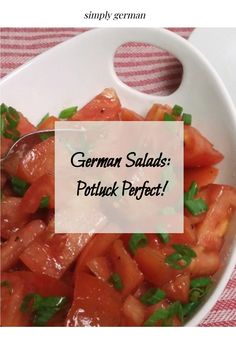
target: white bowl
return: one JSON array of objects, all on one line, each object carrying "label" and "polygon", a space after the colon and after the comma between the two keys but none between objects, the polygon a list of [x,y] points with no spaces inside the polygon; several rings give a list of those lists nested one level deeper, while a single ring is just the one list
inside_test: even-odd
[{"label": "white bowl", "polygon": [[[141,28],[113,28],[111,29],[98,29],[86,32],[59,45],[38,56],[1,80],[0,88],[1,96],[1,101],[16,108],[24,113],[33,123],[37,123],[45,113],[57,114],[62,108],[75,105],[83,105],[106,87],[112,87],[116,90],[123,105],[143,115],[154,102],[180,104],[193,115],[193,124],[224,154],[225,158],[219,165],[220,173],[217,182],[236,186],[236,113],[232,102],[222,82],[214,70],[199,51],[185,40],[169,31],[161,29]],[[143,42],[158,46],[169,51],[182,62],[184,70],[182,83],[178,89],[169,96],[159,97],[142,93],[128,87],[117,78],[113,65],[113,59],[116,49],[124,43],[130,41]],[[222,252],[223,262],[222,268],[215,276],[217,283],[211,294],[187,325],[194,326],[200,323],[215,303],[226,285],[236,262],[235,236],[236,224],[236,216],[231,223]]]}]

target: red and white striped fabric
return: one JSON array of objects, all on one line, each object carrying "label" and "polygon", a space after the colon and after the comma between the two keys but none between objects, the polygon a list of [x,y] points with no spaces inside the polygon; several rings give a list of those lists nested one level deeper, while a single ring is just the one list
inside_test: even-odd
[{"label": "red and white striped fabric", "polygon": [[[118,49],[114,62],[117,73],[121,80],[127,84],[143,92],[159,95],[164,95],[168,94],[176,89],[181,81],[182,67],[180,63],[169,54],[147,44],[129,43]],[[0,77],[7,75],[13,70],[35,56],[65,40],[83,32],[89,29],[73,28],[1,28],[0,39]],[[236,326],[236,268],[228,284],[217,303],[205,319],[199,326]],[[172,28],[171,30],[187,39],[193,29],[189,28]]]}]

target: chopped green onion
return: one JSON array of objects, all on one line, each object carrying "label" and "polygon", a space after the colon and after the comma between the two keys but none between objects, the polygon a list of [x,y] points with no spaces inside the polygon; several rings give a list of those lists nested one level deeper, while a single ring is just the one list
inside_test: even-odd
[{"label": "chopped green onion", "polygon": [[196,278],[190,281],[190,292],[189,297],[192,302],[200,301],[202,297],[204,297],[209,291],[212,284],[212,281],[210,277],[199,277],[201,278]]},{"label": "chopped green onion", "polygon": [[20,120],[20,116],[18,112],[12,107],[8,107],[4,104],[1,104],[0,108],[1,122],[1,135],[8,139],[10,139],[14,141],[17,141],[20,135],[20,132],[16,129]]},{"label": "chopped green onion", "polygon": [[0,122],[1,126],[0,125],[1,135],[5,134],[4,133],[6,124],[5,121],[4,117],[3,117],[1,113],[1,118]]},{"label": "chopped green onion", "polygon": [[195,251],[194,251],[189,247],[185,245],[181,244],[173,244],[172,246],[176,251],[182,255],[185,255],[191,258],[196,257],[196,255]]},{"label": "chopped green onion", "polygon": [[195,311],[200,304],[200,302],[190,302],[186,304],[182,304],[183,315],[184,319],[185,319],[191,316]]},{"label": "chopped green onion", "polygon": [[123,289],[123,285],[120,275],[118,273],[114,273],[110,276],[109,281],[112,283],[116,290],[120,290],[119,291]]},{"label": "chopped green onion", "polygon": [[21,311],[24,312],[32,311],[33,315],[34,315],[33,320],[33,325],[40,326],[45,326],[52,317],[64,307],[67,302],[67,298],[62,296],[56,296],[42,297],[41,295],[37,294],[29,294],[24,297],[24,298],[20,308]]},{"label": "chopped green onion", "polygon": [[184,204],[185,206],[191,214],[195,216],[203,213],[207,211],[208,209],[208,207],[206,203],[202,198],[197,198],[199,199],[190,200],[186,200]]},{"label": "chopped green onion", "polygon": [[197,193],[198,191],[198,186],[196,182],[194,181],[193,181],[190,186],[188,191],[186,193],[185,191],[184,198],[186,200],[192,200]]},{"label": "chopped green onion", "polygon": [[134,255],[136,251],[139,247],[145,247],[147,244],[147,238],[144,233],[136,233],[132,235],[129,240],[129,248],[132,254]]},{"label": "chopped green onion", "polygon": [[175,121],[175,118],[171,115],[167,113],[164,113],[164,119],[163,117],[164,121]]},{"label": "chopped green onion", "polygon": [[77,112],[77,108],[79,107],[76,106],[72,106],[74,107],[70,107],[65,109],[60,112],[59,117],[61,119],[66,119],[70,118]]},{"label": "chopped green onion", "polygon": [[47,139],[52,136],[53,136],[54,133],[52,132],[48,132],[50,133],[43,133],[39,134],[39,138],[43,141]]},{"label": "chopped green onion", "polygon": [[156,311],[144,322],[144,326],[155,326],[158,321],[160,321],[163,326],[169,325],[168,326],[173,324],[173,320],[174,316],[178,316],[182,323],[183,319],[183,311],[181,303],[178,301],[169,306],[169,307],[165,309],[161,308]]},{"label": "chopped green onion", "polygon": [[165,293],[163,290],[156,288],[150,288],[149,290],[140,297],[140,301],[144,304],[147,305],[152,305],[157,303],[165,298]]},{"label": "chopped green onion", "polygon": [[196,182],[193,181],[189,189],[184,195],[184,205],[192,215],[197,215],[202,214],[202,213],[207,211],[208,209],[208,207],[206,203],[202,198],[194,199],[193,199],[195,195],[196,195],[198,191],[198,187]]},{"label": "chopped green onion", "polygon": [[182,117],[183,119],[184,124],[187,125],[191,125],[192,119],[192,115],[190,114],[183,113]]},{"label": "chopped green onion", "polygon": [[165,262],[170,266],[175,269],[181,270],[185,268],[191,263],[192,259],[196,257],[196,253],[189,247],[185,245],[179,244],[174,244],[172,247],[178,252],[173,253],[170,255],[166,257]]},{"label": "chopped green onion", "polygon": [[0,114],[2,114],[6,113],[8,109],[7,107],[3,102],[0,106]]},{"label": "chopped green onion", "polygon": [[28,188],[29,188],[29,184],[25,181],[15,176],[14,175],[11,179],[11,181],[12,187],[15,193],[22,197],[25,193]]},{"label": "chopped green onion", "polygon": [[165,242],[165,244],[169,242],[169,234],[167,233],[159,233],[158,235],[161,239],[164,244]]},{"label": "chopped green onion", "polygon": [[48,208],[49,204],[49,196],[43,196],[41,199],[40,204],[40,208]]},{"label": "chopped green onion", "polygon": [[144,323],[143,325],[146,326],[155,326],[157,322],[161,320],[164,321],[168,319],[169,313],[168,309],[159,309],[153,313]]},{"label": "chopped green onion", "polygon": [[3,131],[3,136],[8,139],[10,139],[14,141],[17,141],[18,140],[20,136],[20,132],[18,130],[14,129],[8,131],[6,130],[10,127],[8,126],[6,126],[4,132]]},{"label": "chopped green onion", "polygon": [[212,284],[212,279],[209,277],[200,277],[198,278],[192,279],[190,283],[190,288],[199,288],[208,286]]},{"label": "chopped green onion", "polygon": [[182,107],[178,105],[174,105],[174,106],[172,110],[172,114],[176,116],[180,116],[181,115],[183,111],[183,107]]},{"label": "chopped green onion", "polygon": [[50,115],[49,114],[48,112],[47,115],[46,113],[44,117],[43,115],[43,117],[37,125],[38,128],[44,121],[48,119]]},{"label": "chopped green onion", "polygon": [[12,294],[13,288],[12,290],[12,286],[10,282],[6,280],[2,280],[4,281],[1,281],[1,287],[6,287],[9,291],[10,294]]}]

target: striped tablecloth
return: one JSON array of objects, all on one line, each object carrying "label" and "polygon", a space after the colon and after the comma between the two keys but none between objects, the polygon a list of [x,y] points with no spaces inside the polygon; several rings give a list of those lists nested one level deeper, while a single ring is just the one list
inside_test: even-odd
[{"label": "striped tablecloth", "polygon": [[[182,68],[180,63],[169,54],[149,45],[137,43],[129,43],[119,48],[116,54],[115,61],[115,67],[118,75],[123,82],[143,92],[159,95],[164,95],[168,94],[176,89],[181,81]],[[83,32],[88,29],[74,28],[2,28],[0,38],[0,76],[2,77],[8,74],[16,68],[35,56],[65,40]],[[200,325],[203,326],[236,326],[236,268],[227,286],[217,303],[205,319]],[[177,33],[187,39],[192,31],[192,28],[172,28],[171,30]]]}]

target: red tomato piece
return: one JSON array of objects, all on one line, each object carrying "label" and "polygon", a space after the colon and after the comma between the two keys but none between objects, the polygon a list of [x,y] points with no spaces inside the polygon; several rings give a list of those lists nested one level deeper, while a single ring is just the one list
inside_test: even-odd
[{"label": "red tomato piece", "polygon": [[110,88],[108,88],[98,95],[81,109],[76,112],[71,119],[72,120],[78,121],[82,120],[87,121],[96,120],[100,121],[113,120],[119,120],[119,115],[121,108],[120,102],[115,91]]},{"label": "red tomato piece", "polygon": [[197,232],[198,244],[208,250],[219,251],[223,245],[224,237],[228,225],[232,210],[236,208],[236,189],[232,187],[223,185],[216,185],[212,184],[207,187],[207,193],[211,196],[207,197],[210,203],[209,208],[204,219],[201,224],[197,227]]},{"label": "red tomato piece", "polygon": [[2,201],[1,204],[1,234],[2,238],[7,239],[21,227],[25,225],[27,223],[28,219],[28,215],[22,213],[22,212],[19,208],[19,206],[21,202],[21,198],[9,196],[10,197],[4,196]]},{"label": "red tomato piece", "polygon": [[195,247],[194,250],[196,252],[197,256],[196,258],[193,258],[189,268],[190,268],[191,277],[209,276],[212,275],[219,269],[220,265],[220,257],[218,252],[212,251],[206,251],[201,247]]},{"label": "red tomato piece", "polygon": [[49,138],[41,142],[36,145],[29,151],[27,153],[20,162],[17,171],[16,175],[20,178],[30,183],[34,182],[40,177],[46,174],[54,175],[54,137],[49,137]]},{"label": "red tomato piece", "polygon": [[114,267],[114,271],[118,273],[122,280],[123,288],[120,292],[124,298],[125,297],[136,290],[139,287],[143,280],[143,275],[139,269],[136,262],[125,249],[123,244],[121,240],[116,240],[112,245],[110,253],[111,260]]},{"label": "red tomato piece", "polygon": [[120,324],[121,314],[121,301],[120,296],[117,291],[112,288],[108,283],[104,282],[93,276],[85,273],[78,273],[76,279],[76,289],[75,298],[66,320],[66,326],[117,326]]},{"label": "red tomato piece", "polygon": [[112,273],[112,270],[111,265],[107,257],[103,256],[99,256],[101,257],[96,257],[89,261],[88,260],[87,266],[91,272],[95,275],[100,279],[104,281],[107,281],[110,277]]},{"label": "red tomato piece", "polygon": [[40,220],[33,220],[21,229],[14,234],[2,245],[1,250],[1,268],[3,272],[13,266],[18,260],[20,256],[27,247],[36,239],[41,235],[45,228],[45,224]]},{"label": "red tomato piece", "polygon": [[30,293],[36,293],[42,296],[65,296],[70,300],[72,293],[72,289],[65,284],[61,281],[51,278],[47,276],[34,273],[27,271],[16,271],[12,273],[3,273],[0,280],[9,282],[9,287],[2,287],[1,292],[1,326],[31,326],[31,314],[28,312],[24,312],[20,311],[20,307],[25,296]]},{"label": "red tomato piece", "polygon": [[153,105],[149,111],[148,112],[146,116],[146,120],[151,121],[163,121],[165,112],[166,113],[171,114],[172,110],[172,108],[171,107],[167,105],[157,104],[153,104]]},{"label": "red tomato piece", "polygon": [[55,129],[55,122],[60,121],[60,119],[59,119],[54,116],[49,116],[49,117],[39,124],[37,127],[38,130],[46,130]]},{"label": "red tomato piece", "polygon": [[49,208],[54,209],[54,180],[53,176],[47,174],[40,177],[34,182],[31,185],[25,193],[22,199],[19,207],[22,212],[26,214],[27,213],[34,213],[39,209],[42,198],[46,196],[49,197]]},{"label": "red tomato piece", "polygon": [[217,176],[219,171],[218,169],[212,166],[208,166],[206,167],[190,168],[186,168],[184,171],[184,190],[187,191],[191,185],[194,180],[197,184],[199,188],[206,186],[209,184],[213,183]]},{"label": "red tomato piece", "polygon": [[194,228],[192,226],[190,221],[188,217],[184,216],[184,233],[180,234],[172,234],[170,235],[170,239],[168,243],[169,246],[175,244],[179,244],[179,243],[187,245],[196,245],[197,240]]},{"label": "red tomato piece", "polygon": [[[17,126],[17,130],[20,132],[20,136],[30,133],[36,130],[36,129],[33,124],[28,121],[20,112],[18,112],[20,117],[20,118],[19,122]],[[1,137],[1,156],[5,154],[13,143],[13,140],[5,138],[6,137]]]},{"label": "red tomato piece", "polygon": [[157,286],[161,286],[169,281],[174,277],[181,272],[176,270],[172,268],[167,264],[165,262],[165,255],[160,250],[152,248],[148,246],[148,247],[139,248],[136,252],[135,256],[135,260],[136,260],[140,269],[143,273],[146,280],[153,284]]},{"label": "red tomato piece", "polygon": [[[146,308],[145,319],[146,320],[155,312],[161,309],[167,309],[170,305],[170,304],[166,299],[164,300],[163,300],[154,305],[150,306],[149,306]],[[181,324],[181,323],[179,319],[177,316],[174,316],[172,320],[173,322],[173,326],[180,326]],[[156,322],[155,326],[161,326],[163,325],[161,320],[160,320]]]},{"label": "red tomato piece", "polygon": [[122,108],[119,114],[119,119],[122,121],[136,121],[143,120],[143,117],[131,110],[124,108]]},{"label": "red tomato piece", "polygon": [[5,281],[9,283],[9,287],[1,287],[1,326],[30,326],[30,313],[20,311],[20,307],[24,298],[28,292],[32,294],[33,290],[29,285],[24,284],[20,278],[15,273],[3,273],[1,276],[1,281]]},{"label": "red tomato piece", "polygon": [[25,265],[31,270],[35,272],[48,275],[55,278],[60,278],[66,271],[70,266],[76,259],[78,255],[91,237],[91,235],[87,234],[55,234],[50,236],[46,242],[44,236],[42,240],[37,240],[30,245],[22,254],[20,258]]},{"label": "red tomato piece", "polygon": [[78,272],[85,271],[87,267],[88,262],[96,257],[102,256],[106,255],[106,254],[114,241],[120,237],[120,234],[98,234],[94,236],[93,237],[84,249],[81,254],[78,260],[76,267],[76,273]]},{"label": "red tomato piece", "polygon": [[183,303],[187,303],[188,301],[189,293],[190,279],[189,274],[183,274],[178,276],[163,286],[162,289],[165,291],[168,298],[173,301],[179,301]]},{"label": "red tomato piece", "polygon": [[136,298],[132,295],[129,295],[126,299],[123,305],[122,310],[123,313],[125,318],[123,320],[123,324],[127,326],[140,326],[143,324],[145,317],[145,306]]},{"label": "red tomato piece", "polygon": [[209,166],[215,164],[219,162],[223,159],[223,155],[212,147],[214,146],[202,135],[200,133],[197,129],[189,125],[185,125],[184,128],[184,167],[200,167]]}]

